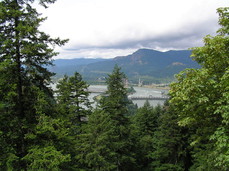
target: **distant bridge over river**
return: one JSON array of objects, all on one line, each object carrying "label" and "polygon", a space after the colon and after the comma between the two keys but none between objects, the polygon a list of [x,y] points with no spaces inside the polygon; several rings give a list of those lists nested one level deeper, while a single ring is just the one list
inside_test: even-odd
[{"label": "distant bridge over river", "polygon": [[[169,95],[168,97],[165,93],[164,95],[164,92],[161,92],[161,96],[145,95],[138,96],[134,94],[133,95],[129,95],[128,98],[128,99],[133,100],[165,100],[169,99]],[[90,88],[89,87],[88,92],[92,93],[96,93],[101,94],[107,91],[107,88],[99,88],[95,87],[97,88],[92,87],[94,88]]]},{"label": "distant bridge over river", "polygon": [[103,93],[107,91],[107,89],[101,88],[89,88],[87,91],[91,93]]},{"label": "distant bridge over river", "polygon": [[166,100],[170,98],[167,96],[156,97],[154,96],[129,96],[128,98],[131,100]]},{"label": "distant bridge over river", "polygon": [[105,91],[103,90],[90,90],[87,92],[92,93],[97,93],[102,94],[100,93],[105,93]]}]

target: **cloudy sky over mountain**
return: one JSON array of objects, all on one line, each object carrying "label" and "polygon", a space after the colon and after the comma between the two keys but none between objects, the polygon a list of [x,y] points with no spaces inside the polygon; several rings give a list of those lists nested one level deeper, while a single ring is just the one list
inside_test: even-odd
[{"label": "cloudy sky over mountain", "polygon": [[218,27],[218,15],[215,10],[219,7],[225,7],[229,5],[228,0],[59,0],[54,4],[47,9],[38,8],[41,13],[48,18],[40,28],[54,37],[68,38],[71,40],[65,46],[57,49],[61,54],[56,58],[97,57],[107,58],[129,54],[140,48],[149,48],[164,51],[174,49],[186,49],[192,47],[201,46],[203,37],[209,34],[213,35],[216,31]]}]

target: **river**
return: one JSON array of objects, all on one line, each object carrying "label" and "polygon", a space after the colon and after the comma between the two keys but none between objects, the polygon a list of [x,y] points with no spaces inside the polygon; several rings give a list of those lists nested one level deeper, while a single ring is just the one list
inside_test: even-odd
[{"label": "river", "polygon": [[[162,93],[163,91],[166,95],[168,92],[168,90],[160,89],[149,88],[141,87],[132,87],[134,88],[136,92],[129,96],[142,97],[147,97],[151,96],[156,97],[162,97]],[[92,106],[94,107],[97,105],[94,102],[93,98],[98,95],[107,90],[107,86],[105,85],[90,85],[89,87],[89,91],[93,93],[90,93],[89,98],[90,101],[93,102]],[[155,106],[159,104],[162,105],[164,104],[165,100],[148,100],[151,106]],[[142,107],[146,101],[147,100],[132,100],[135,105],[136,103],[138,107]],[[51,86],[53,89],[54,91],[56,88],[56,84],[52,84]]]},{"label": "river", "polygon": [[[140,97],[147,97],[151,96],[156,97],[162,97],[162,93],[163,91],[166,95],[168,92],[168,90],[161,89],[157,89],[141,87],[132,87],[134,88],[136,92],[129,96]],[[89,91],[94,92],[105,92],[107,88],[105,85],[92,85],[89,87]],[[148,100],[151,105],[154,106],[159,105],[157,104],[163,105],[165,100]],[[138,107],[142,107],[146,101],[147,100],[132,100],[135,105],[136,103]],[[100,94],[101,93],[91,93],[89,97],[90,101],[94,102],[93,101],[93,97],[94,97]]]}]

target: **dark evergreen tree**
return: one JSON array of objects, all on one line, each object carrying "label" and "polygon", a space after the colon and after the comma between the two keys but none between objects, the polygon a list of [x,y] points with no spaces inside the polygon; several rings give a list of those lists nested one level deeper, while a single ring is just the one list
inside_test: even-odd
[{"label": "dark evergreen tree", "polygon": [[80,169],[101,171],[117,170],[117,165],[115,161],[116,161],[117,155],[112,146],[112,142],[114,142],[118,140],[118,138],[115,134],[115,128],[113,122],[113,121],[108,114],[101,110],[96,109],[91,115],[90,114],[89,120],[87,125],[83,125],[83,133],[79,135],[79,139],[78,146],[76,146],[76,150],[79,154],[75,157],[80,164]]},{"label": "dark evergreen tree", "polygon": [[56,90],[57,96],[58,108],[62,115],[67,117],[72,123],[72,125],[81,125],[82,122],[86,120],[89,113],[89,109],[91,109],[89,99],[88,100],[89,93],[87,90],[89,86],[86,82],[82,80],[82,77],[79,73],[75,72],[74,76],[69,77],[65,75],[63,79],[58,82],[57,87],[57,92]]},{"label": "dark evergreen tree", "polygon": [[153,150],[151,153],[151,160],[152,158],[151,168],[152,170],[161,171],[168,171],[166,170],[175,171],[184,170],[188,171],[192,163],[190,153],[191,148],[189,145],[189,139],[191,132],[186,128],[180,127],[178,124],[178,116],[176,112],[174,111],[173,107],[166,102],[164,108],[164,112],[159,116],[158,121],[158,126],[156,129],[154,133],[152,142]]},{"label": "dark evergreen tree", "polygon": [[138,109],[136,114],[132,118],[132,138],[135,143],[135,148],[136,158],[139,169],[144,170],[151,170],[150,166],[152,161],[151,155],[154,150],[153,145],[153,139],[154,133],[158,126],[158,121],[159,115],[163,114],[163,110],[161,106],[155,106],[157,107],[150,106],[149,102],[147,101],[146,101],[143,107],[142,107]]},{"label": "dark evergreen tree", "polygon": [[132,143],[130,140],[130,125],[128,107],[129,101],[127,97],[127,90],[125,87],[124,80],[125,82],[126,77],[119,67],[116,65],[113,70],[112,74],[108,75],[106,82],[108,86],[107,89],[108,89],[106,93],[107,95],[101,100],[100,104],[100,108],[108,114],[111,118],[113,122],[112,128],[113,127],[115,128],[113,137],[114,136],[119,138],[117,140],[112,142],[112,149],[116,154],[115,165],[116,163],[117,170],[130,170],[134,168],[134,159],[131,152],[132,146],[133,148]]},{"label": "dark evergreen tree", "polygon": [[[60,117],[58,112],[54,108],[53,104],[50,104],[45,93],[40,91],[37,97],[37,101],[35,105],[36,111],[37,121],[37,125],[30,125],[29,132],[25,136],[25,138],[28,143],[27,148],[28,150],[26,155],[21,159],[27,163],[26,169],[31,170],[71,170],[76,165],[72,164],[72,157],[71,148],[74,144],[73,138],[69,134],[69,129],[65,127],[67,122]],[[56,115],[55,117],[52,115]]]},{"label": "dark evergreen tree", "polygon": [[127,92],[124,86],[124,82],[125,76],[120,70],[120,69],[117,65],[109,76],[108,75],[107,81],[108,89],[105,96],[100,100],[98,109],[90,116],[86,131],[80,138],[82,143],[79,147],[80,155],[79,159],[81,163],[89,169],[106,170],[132,170],[135,168],[133,154],[132,149],[133,145],[130,139],[130,127],[129,115],[127,107],[129,102],[127,98]]},{"label": "dark evergreen tree", "polygon": [[[0,170],[14,169],[23,170],[35,160],[33,157],[32,161],[28,159],[28,155],[32,156],[31,150],[40,147],[39,145],[35,147],[35,143],[39,143],[35,139],[31,139],[30,133],[35,133],[37,128],[41,122],[42,118],[48,118],[55,119],[56,115],[54,111],[54,101],[51,89],[49,88],[50,78],[53,74],[46,69],[46,65],[50,65],[52,63],[51,58],[57,54],[53,50],[52,45],[63,45],[67,40],[53,39],[48,35],[38,30],[39,26],[45,19],[40,17],[36,10],[32,6],[33,0],[2,0],[0,3],[0,72],[1,70],[0,79],[0,109],[1,113],[0,136],[0,147],[1,151],[0,164]],[[39,0],[40,4],[46,7],[48,3],[52,3],[56,0]],[[42,155],[38,149],[36,153]],[[49,149],[54,149],[53,147]]]}]

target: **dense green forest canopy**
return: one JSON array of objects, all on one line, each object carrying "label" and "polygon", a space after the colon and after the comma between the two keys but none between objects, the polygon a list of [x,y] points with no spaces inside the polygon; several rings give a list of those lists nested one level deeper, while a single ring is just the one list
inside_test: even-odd
[{"label": "dense green forest canopy", "polygon": [[[107,171],[111,170],[128,171],[138,170],[173,171],[227,171],[229,164],[229,51],[229,8],[222,8],[218,9],[220,28],[215,36],[208,36],[204,38],[204,46],[193,48],[192,56],[202,67],[198,69],[188,69],[177,75],[177,81],[171,85],[170,98],[163,106],[152,107],[147,101],[142,108],[137,108],[127,97],[128,93],[124,83],[126,76],[118,66],[114,67],[112,72],[105,78],[108,88],[105,95],[98,102],[96,108],[92,109],[88,99],[87,84],[79,73],[75,72],[73,76],[66,76],[57,83],[57,89],[54,97],[54,93],[50,86],[52,73],[45,67],[52,64],[52,57],[56,55],[52,45],[64,45],[68,40],[54,39],[39,30],[39,26],[44,20],[32,6],[35,0],[1,0],[0,5],[0,133],[0,170],[64,170]],[[40,4],[47,8],[50,3],[54,4],[55,0],[39,0]]]}]

